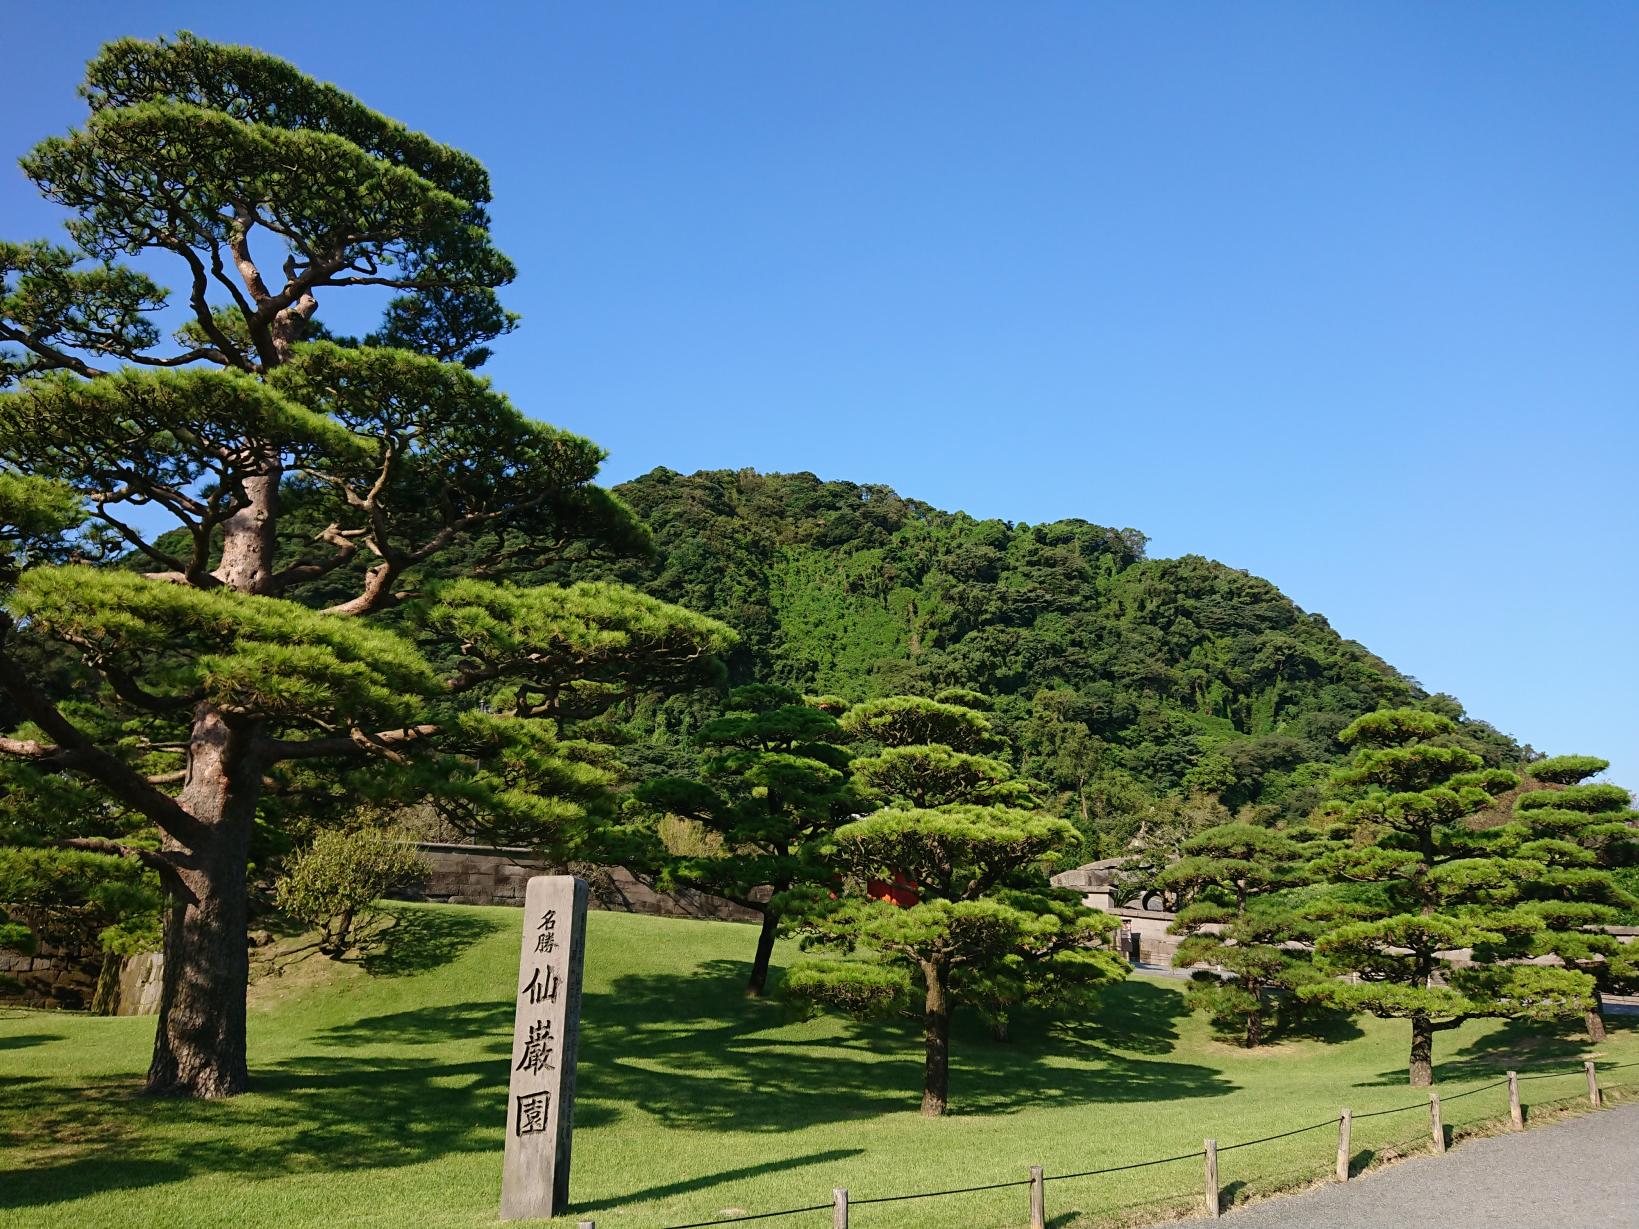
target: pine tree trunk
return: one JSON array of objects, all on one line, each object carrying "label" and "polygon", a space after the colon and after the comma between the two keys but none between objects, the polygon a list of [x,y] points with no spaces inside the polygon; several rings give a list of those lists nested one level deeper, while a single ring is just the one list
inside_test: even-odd
[{"label": "pine tree trunk", "polygon": [[1585,1027],[1591,1042],[1603,1042],[1608,1038],[1602,1012],[1602,997],[1596,987],[1593,993],[1593,1004],[1590,1010],[1585,1013]]},{"label": "pine tree trunk", "polygon": [[1245,1037],[1245,1047],[1254,1048],[1261,1044],[1263,1037],[1263,1021],[1260,1010],[1248,1013]]},{"label": "pine tree trunk", "polygon": [[249,965],[246,878],[249,840],[260,787],[261,767],[254,752],[255,732],[204,703],[196,711],[190,747],[188,778],[177,801],[208,827],[208,835],[187,850],[166,842],[177,855],[177,870],[166,876],[170,897],[164,926],[164,973],[153,1057],[148,1074],[147,1091],[164,1096],[223,1097],[243,1092],[248,1084],[245,1027]]},{"label": "pine tree trunk", "polygon": [[214,574],[226,587],[245,593],[268,595],[274,592],[274,566],[279,505],[280,470],[271,464],[265,474],[246,478],[243,484],[249,503],[223,523],[222,554]]},{"label": "pine tree trunk", "polygon": [[950,1023],[950,1009],[948,993],[948,969],[940,962],[922,962],[922,969],[926,983],[924,1032],[925,1043],[924,1087],[921,1113],[925,1116],[942,1116],[946,1111],[948,1100],[948,1070]]},{"label": "pine tree trunk", "polygon": [[120,974],[124,964],[123,957],[114,952],[105,950],[90,1006],[90,1013],[99,1016],[113,1016],[117,1011]]},{"label": "pine tree trunk", "polygon": [[747,987],[747,994],[760,997],[765,993],[772,953],[778,929],[778,917],[771,908],[764,909],[756,952]]},{"label": "pine tree trunk", "polygon": [[1428,1016],[1414,1014],[1411,1018],[1412,1033],[1409,1062],[1409,1085],[1413,1087],[1427,1087],[1432,1085],[1432,1050],[1434,1030]]}]

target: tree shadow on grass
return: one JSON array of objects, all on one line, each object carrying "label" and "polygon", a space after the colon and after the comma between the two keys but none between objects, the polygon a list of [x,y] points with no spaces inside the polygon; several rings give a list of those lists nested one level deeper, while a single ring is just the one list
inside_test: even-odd
[{"label": "tree shadow on grass", "polygon": [[32,1165],[24,1172],[8,1175],[6,1182],[0,1184],[0,1209],[24,1208],[94,1193],[134,1190],[187,1179],[192,1171],[186,1164],[156,1158],[145,1160],[140,1169],[123,1167],[111,1172],[107,1160],[99,1154],[56,1164]]},{"label": "tree shadow on grass", "polygon": [[[499,1155],[505,1118],[513,1002],[507,991],[488,986],[472,998],[361,1018],[318,1031],[287,1058],[252,1063],[252,1093],[228,1102],[157,1100],[140,1096],[135,1078],[87,1089],[55,1079],[10,1081],[0,1089],[0,1120],[27,1126],[13,1137],[44,1152],[1,1185],[0,1208],[22,1208],[209,1174],[245,1176],[358,1171],[413,1165],[464,1152]],[[920,1095],[922,1044],[919,1020],[829,1021],[823,1026],[788,1028],[793,1018],[780,1004],[743,996],[744,962],[719,960],[679,973],[628,976],[585,996],[575,1123],[592,1128],[646,1113],[668,1128],[775,1134],[917,1110]],[[959,1013],[950,1079],[956,1114],[996,1113],[1089,1101],[1141,1105],[1153,1100],[1222,1095],[1236,1086],[1208,1067],[1162,1059],[1183,1009],[1177,994],[1143,983],[1112,987],[1112,1023],[1020,1028],[1015,1043],[993,1043],[973,1013]],[[434,962],[428,949],[460,949],[495,929],[486,919],[453,915],[451,922],[433,913],[420,955],[401,958],[400,970]],[[624,1192],[598,1191],[601,1207],[703,1190],[762,1172],[744,1167]],[[768,1162],[769,1171],[841,1159],[816,1155]]]},{"label": "tree shadow on grass", "polygon": [[401,1045],[423,1045],[490,1036],[499,1044],[488,1052],[510,1053],[514,1011],[510,1001],[472,1001],[414,1009],[368,1017],[329,1027],[315,1035],[315,1040],[329,1048],[390,1043]]},{"label": "tree shadow on grass", "polygon": [[381,976],[400,976],[431,971],[452,961],[473,945],[501,929],[504,923],[491,917],[460,911],[403,906],[385,901],[379,910],[392,920],[382,935],[377,948],[357,961],[369,974]]},{"label": "tree shadow on grass", "polygon": [[1355,1016],[1348,1012],[1316,1006],[1307,1009],[1294,1017],[1281,1021],[1275,1031],[1274,1041],[1311,1040],[1331,1044],[1339,1044],[1361,1038],[1365,1034]]},{"label": "tree shadow on grass", "polygon": [[[1518,1019],[1503,1021],[1500,1026],[1456,1050],[1442,1052],[1441,1041],[1450,1034],[1436,1034],[1434,1057],[1434,1078],[1437,1085],[1481,1082],[1502,1078],[1509,1069],[1524,1073],[1561,1068],[1565,1074],[1575,1074],[1591,1046],[1580,1019],[1567,1017],[1547,1021]],[[1408,1077],[1405,1066],[1384,1072],[1360,1085],[1405,1085]],[[1624,1022],[1623,1027],[1639,1027],[1639,1020]],[[1410,1032],[1406,1024],[1404,1039],[1409,1048]],[[1615,1025],[1615,1017],[1607,1020],[1608,1029]]]},{"label": "tree shadow on grass", "polygon": [[1100,989],[1096,1008],[1090,1015],[1079,1018],[1050,1018],[1047,1027],[1053,1035],[1079,1046],[1092,1047],[1105,1052],[1128,1052],[1151,1055],[1172,1053],[1179,1038],[1177,1022],[1191,1014],[1182,993],[1168,986],[1137,978],[1130,978]]},{"label": "tree shadow on grass", "polygon": [[573,1209],[578,1213],[588,1213],[683,1194],[721,1184],[814,1165],[827,1164],[852,1158],[865,1152],[860,1148],[844,1148],[824,1151],[721,1171],[699,1178],[656,1185],[618,1196],[590,1202],[576,1202]]},{"label": "tree shadow on grass", "polygon": [[55,1033],[28,1033],[22,1034],[0,1035],[0,1050],[15,1050],[64,1039],[65,1034]]},{"label": "tree shadow on grass", "polygon": [[[619,979],[609,993],[588,996],[578,1079],[580,1102],[616,1119],[637,1105],[666,1125],[688,1129],[776,1132],[918,1110],[921,1093],[923,1046],[920,1021],[902,1018],[868,1021],[831,1018],[824,1036],[793,1034],[782,1029],[791,1017],[778,1003],[748,1000],[737,991],[744,964],[727,960],[707,962],[691,978],[633,976]],[[1009,1044],[992,1042],[975,1014],[957,1011],[952,1046],[951,1103],[954,1114],[994,1114],[1084,1101],[1145,1102],[1159,1098],[1223,1095],[1236,1087],[1214,1070],[1198,1065],[1133,1057],[1114,1048],[1109,1034],[1091,1037],[1032,1021]],[[1112,1033],[1128,1047],[1164,1052],[1178,995],[1137,982],[1111,988],[1121,1020]]]}]

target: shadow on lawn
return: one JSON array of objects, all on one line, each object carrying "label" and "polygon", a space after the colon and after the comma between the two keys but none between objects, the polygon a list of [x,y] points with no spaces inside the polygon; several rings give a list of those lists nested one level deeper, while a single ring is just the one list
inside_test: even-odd
[{"label": "shadow on lawn", "polygon": [[706,1189],[720,1184],[813,1165],[825,1164],[848,1159],[863,1153],[862,1148],[844,1148],[812,1153],[802,1156],[721,1171],[698,1178],[658,1185],[601,1200],[574,1204],[575,1213],[587,1213]]},{"label": "shadow on lawn", "polygon": [[399,976],[430,971],[451,962],[471,946],[499,930],[504,923],[492,917],[459,911],[407,908],[384,902],[380,911],[393,920],[382,936],[379,949],[363,956],[359,962],[366,971],[374,975]]},{"label": "shadow on lawn", "polygon": [[[492,1153],[499,1168],[513,1007],[508,998],[474,999],[372,1016],[322,1030],[290,1058],[252,1063],[252,1094],[224,1103],[148,1099],[133,1081],[84,1089],[62,1081],[14,1081],[0,1087],[0,1119],[28,1124],[27,1142],[49,1153],[0,1185],[0,1208],[19,1208],[212,1174],[256,1176],[407,1166],[455,1153]],[[920,1100],[921,1048],[920,1021],[837,1022],[825,1037],[787,1031],[788,1012],[775,1002],[745,999],[743,961],[711,961],[684,976],[631,976],[585,998],[576,1124],[593,1128],[644,1110],[668,1127],[774,1133],[916,1110]],[[957,1114],[1010,1112],[1034,1106],[1093,1101],[1140,1104],[1154,1099],[1222,1095],[1236,1086],[1208,1067],[1161,1059],[1176,1038],[1183,1003],[1171,990],[1136,981],[1112,987],[1097,1021],[1047,1027],[1046,1022],[1018,1021],[1014,1043],[994,1043],[973,1016],[958,1016],[951,1077],[952,1102]],[[823,1153],[623,1192],[602,1193],[601,1208],[719,1185],[764,1172],[841,1158]],[[469,928],[434,927],[428,944],[468,943],[481,936]],[[466,1040],[459,1062],[421,1048]]]},{"label": "shadow on lawn", "polygon": [[26,1033],[0,1036],[0,1050],[13,1050],[60,1040],[66,1035],[58,1033]]},{"label": "shadow on lawn", "polygon": [[[737,961],[713,961],[692,978],[634,976],[620,979],[610,993],[588,996],[578,1086],[577,1121],[608,1122],[638,1105],[668,1126],[693,1129],[779,1132],[918,1109],[921,1088],[922,1044],[920,1020],[835,1021],[835,1034],[819,1038],[791,1037],[778,1030],[791,1018],[779,1004],[745,999],[736,987],[746,967]],[[1016,1027],[1017,1041],[994,1043],[972,1013],[957,1013],[951,1063],[951,1101],[954,1113],[997,1113],[1082,1101],[1145,1102],[1154,1099],[1222,1095],[1235,1086],[1208,1067],[1132,1056],[1120,1051],[1165,1054],[1177,1036],[1174,1022],[1184,1011],[1178,994],[1135,980],[1110,988],[1098,1021],[1067,1026],[1029,1020]]]},{"label": "shadow on lawn", "polygon": [[[1524,1075],[1558,1068],[1566,1075],[1575,1074],[1592,1047],[1580,1018],[1564,1018],[1548,1021],[1510,1019],[1483,1036],[1454,1051],[1441,1051],[1441,1039],[1450,1034],[1435,1034],[1434,1075],[1436,1085],[1483,1082],[1501,1078],[1512,1068]],[[1403,1067],[1380,1073],[1376,1079],[1361,1082],[1362,1086],[1407,1084],[1407,1070]],[[1608,1016],[1605,1024],[1611,1033],[1639,1027],[1639,1018]],[[1410,1032],[1406,1024],[1403,1038],[1409,1048]]]}]

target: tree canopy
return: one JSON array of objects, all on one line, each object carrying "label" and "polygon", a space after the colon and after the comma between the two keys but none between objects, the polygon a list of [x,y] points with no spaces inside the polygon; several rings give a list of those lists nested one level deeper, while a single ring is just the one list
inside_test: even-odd
[{"label": "tree canopy", "polygon": [[[37,145],[22,166],[45,196],[69,209],[70,248],[37,241],[0,245],[0,445],[0,664],[8,827],[27,838],[135,860],[155,872],[168,894],[164,982],[150,1088],[222,1096],[245,1088],[246,872],[254,841],[313,806],[431,800],[453,823],[567,852],[612,779],[605,752],[575,729],[631,692],[709,681],[735,637],[722,623],[608,581],[513,587],[577,551],[644,552],[648,538],[619,501],[592,484],[604,454],[594,443],[527,417],[473,370],[514,322],[495,296],[514,271],[490,240],[488,175],[471,156],[409,130],[275,57],[186,35],[110,43],[87,67],[85,125]],[[380,329],[362,340],[333,336],[318,317],[321,301],[355,286],[392,289]],[[33,795],[47,775],[65,779],[81,807],[56,817],[9,794]],[[184,302],[119,258],[144,254],[175,260],[185,283]],[[166,341],[157,321],[178,312],[184,321]]]},{"label": "tree canopy", "polygon": [[717,843],[708,853],[660,858],[665,883],[705,889],[763,914],[762,927],[748,982],[749,993],[764,994],[773,946],[780,924],[784,894],[796,884],[834,884],[838,875],[823,851],[834,830],[863,807],[848,772],[850,757],[837,719],[786,688],[755,684],[733,690],[728,699],[730,714],[705,724],[697,739],[708,751],[700,779],[661,777],[640,785],[636,797],[650,809],[699,824]]},{"label": "tree canopy", "polygon": [[1540,915],[1520,906],[1527,887],[1547,872],[1535,849],[1523,847],[1506,831],[1477,829],[1468,820],[1517,783],[1512,773],[1485,769],[1481,756],[1455,742],[1459,730],[1449,717],[1423,710],[1391,709],[1365,714],[1339,735],[1355,752],[1348,766],[1336,774],[1334,803],[1325,814],[1335,846],[1314,864],[1321,875],[1347,892],[1345,921],[1323,932],[1314,943],[1316,965],[1332,978],[1307,988],[1333,1005],[1410,1021],[1409,1080],[1418,1087],[1431,1084],[1434,1035],[1476,1016],[1551,1016],[1582,1008],[1592,987],[1589,977],[1569,969],[1538,966],[1523,962],[1545,925]]}]

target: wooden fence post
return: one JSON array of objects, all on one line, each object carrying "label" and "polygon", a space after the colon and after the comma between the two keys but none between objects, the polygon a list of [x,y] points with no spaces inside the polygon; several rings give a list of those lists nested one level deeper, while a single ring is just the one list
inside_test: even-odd
[{"label": "wooden fence post", "polygon": [[596,1229],[595,1221],[591,1220],[582,1220],[577,1222],[577,1229]]},{"label": "wooden fence post", "polygon": [[1435,1092],[1430,1092],[1431,1134],[1435,1153],[1443,1153],[1447,1150],[1442,1120],[1439,1094]]},{"label": "wooden fence post", "polygon": [[833,1188],[833,1229],[848,1229],[848,1211],[849,1205],[847,1188]]},{"label": "wooden fence post", "polygon": [[1216,1139],[1207,1138],[1203,1142],[1203,1149],[1205,1160],[1205,1199],[1208,1216],[1215,1218],[1220,1215],[1217,1151]]},{"label": "wooden fence post", "polygon": [[1039,1165],[1029,1167],[1030,1186],[1029,1191],[1030,1229],[1046,1229],[1043,1168]]},{"label": "wooden fence post", "polygon": [[1586,1060],[1584,1063],[1590,1104],[1596,1108],[1602,1105],[1602,1095],[1597,1082],[1594,1060]]},{"label": "wooden fence post", "polygon": [[1509,1071],[1507,1075],[1508,1081],[1510,1117],[1513,1129],[1523,1129],[1524,1123],[1522,1106],[1520,1099],[1518,1075],[1516,1071]]},{"label": "wooden fence post", "polygon": [[1341,1113],[1339,1124],[1339,1136],[1336,1163],[1336,1176],[1338,1181],[1347,1181],[1350,1175],[1352,1112],[1349,1108],[1344,1108]]}]

